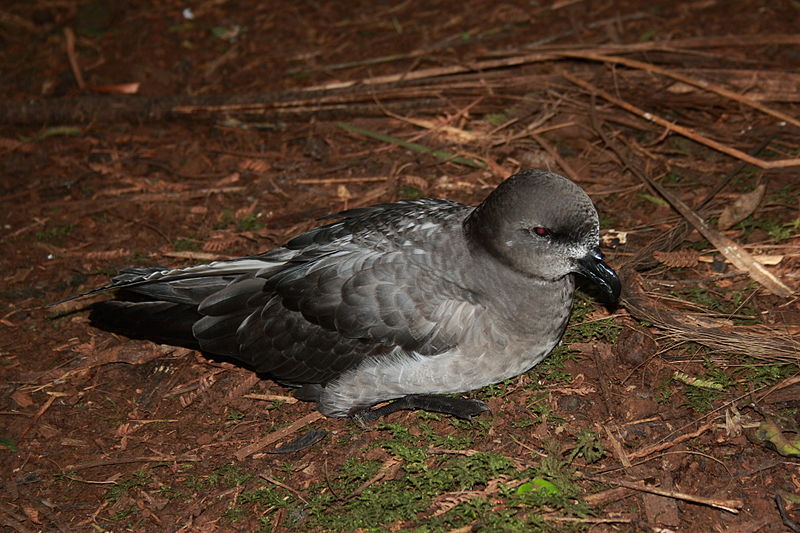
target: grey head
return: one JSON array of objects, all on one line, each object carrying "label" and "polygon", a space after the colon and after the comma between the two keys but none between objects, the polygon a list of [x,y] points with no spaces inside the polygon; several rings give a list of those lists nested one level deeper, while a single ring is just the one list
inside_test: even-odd
[{"label": "grey head", "polygon": [[486,250],[489,254],[509,267],[529,277],[543,281],[554,281],[572,273],[581,274],[599,286],[611,303],[616,302],[620,292],[620,282],[615,272],[604,262],[599,247],[599,221],[595,207],[586,193],[573,182],[557,174],[543,170],[525,170],[509,178],[500,185],[465,219],[465,232],[473,244]]}]

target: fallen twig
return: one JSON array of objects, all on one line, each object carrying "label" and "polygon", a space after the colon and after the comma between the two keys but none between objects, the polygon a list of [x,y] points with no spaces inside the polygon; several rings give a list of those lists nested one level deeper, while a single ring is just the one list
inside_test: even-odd
[{"label": "fallen twig", "polygon": [[[596,123],[596,117],[593,113],[592,118],[595,128],[605,143],[634,174],[660,195],[693,226],[735,266],[740,270],[748,273],[750,277],[774,294],[784,297],[793,296],[793,291],[753,258],[747,251],[732,240],[706,223],[698,214],[687,205],[652,179],[636,165],[632,164],[621,149],[610,141],[603,131],[600,125]],[[586,84],[588,90],[594,95],[593,89],[601,90],[564,72],[565,77],[579,85]],[[743,154],[750,159],[755,159],[748,154]],[[625,106],[629,104],[622,102]]]},{"label": "fallen twig", "polygon": [[167,463],[176,462],[196,462],[201,460],[196,456],[141,456],[139,457],[134,457],[111,459],[102,460],[89,462],[76,465],[69,465],[63,468],[65,472],[72,472],[94,468],[121,464],[125,464],[141,462],[163,462]]},{"label": "fallen twig", "polygon": [[403,459],[392,456],[385,460],[377,473],[371,478],[365,481],[348,496],[348,499],[352,499],[377,482],[384,480],[391,480],[395,478],[403,463]]},{"label": "fallen twig", "polygon": [[614,454],[625,468],[630,468],[632,465],[628,455],[624,450],[620,442],[613,434],[607,425],[603,425],[604,429],[611,444]]},{"label": "fallen twig", "polygon": [[296,397],[283,395],[269,394],[252,393],[250,394],[244,394],[243,397],[249,399],[264,401],[279,401],[288,404],[293,404],[299,401]]},{"label": "fallen twig", "polygon": [[531,136],[556,162],[562,170],[566,173],[568,177],[574,181],[581,181],[580,178],[570,164],[559,154],[558,150],[545,140],[541,135],[535,134],[531,134]]},{"label": "fallen twig", "polygon": [[325,417],[317,411],[313,411],[307,415],[295,421],[291,424],[266,436],[251,444],[242,448],[233,454],[240,462],[249,456],[261,450],[272,443],[277,441],[291,434],[301,428]]},{"label": "fallen twig", "polygon": [[642,178],[665,199],[689,222],[738,269],[749,274],[751,278],[763,286],[773,294],[783,297],[789,297],[793,295],[793,291],[757,261],[743,248],[731,239],[713,228],[685,203],[651,179],[644,173],[639,173]]},{"label": "fallen twig", "polygon": [[752,156],[740,150],[725,145],[700,134],[689,128],[671,122],[659,116],[642,109],[614,96],[610,93],[597,87],[589,82],[581,79],[565,71],[561,71],[561,76],[584,89],[591,94],[596,94],[608,101],[640,117],[664,127],[669,131],[673,131],[694,141],[726,154],[764,169],[800,166],[800,158],[766,161]]},{"label": "fallen twig", "polygon": [[613,517],[566,517],[549,514],[545,514],[540,516],[541,518],[548,521],[567,523],[592,524],[602,524],[625,523],[632,523],[633,519],[627,516]]},{"label": "fallen twig", "polygon": [[714,424],[705,424],[693,432],[681,435],[668,442],[661,443],[645,447],[628,454],[628,459],[635,459],[643,457],[662,450],[670,448],[680,443],[697,437],[714,428]]},{"label": "fallen twig", "polygon": [[634,482],[616,479],[612,480],[596,477],[587,477],[589,480],[616,485],[630,489],[668,497],[708,506],[723,510],[734,514],[738,514],[740,509],[745,504],[739,499],[732,500],[718,499],[697,496],[673,490],[667,490],[645,484],[644,482]]},{"label": "fallen twig", "polygon": [[795,375],[778,382],[760,395],[757,399],[758,402],[763,401],[767,397],[773,393],[779,390],[796,384],[800,382],[800,375]]},{"label": "fallen twig", "polygon": [[483,162],[477,162],[467,158],[453,155],[443,151],[432,149],[422,145],[377,132],[375,132],[351,125],[342,123],[336,124],[344,130],[362,135],[385,142],[395,144],[416,152],[429,154],[441,160],[457,163],[474,168],[484,168],[487,164]]},{"label": "fallen twig", "polygon": [[315,185],[333,184],[356,183],[361,183],[384,182],[392,178],[386,177],[351,177],[349,178],[333,178],[311,179],[298,179],[294,182],[298,184]]},{"label": "fallen twig", "polygon": [[57,397],[69,396],[69,393],[55,392],[48,392],[49,397],[44,404],[34,416],[30,423],[23,431],[20,436],[20,438],[24,438],[27,434],[36,424],[43,414],[50,408]]},{"label": "fallen twig", "polygon": [[723,353],[734,354],[745,354],[775,363],[786,363],[797,364],[800,353],[800,341],[790,335],[775,329],[761,326],[751,327],[743,326],[727,327],[721,322],[706,318],[701,325],[685,314],[671,311],[648,295],[641,285],[642,281],[639,275],[629,269],[623,269],[622,277],[625,281],[622,304],[636,319],[650,322],[666,332],[666,335],[682,342],[696,342]]},{"label": "fallen twig", "polygon": [[637,60],[614,56],[610,56],[592,52],[580,51],[578,52],[563,52],[564,56],[618,64],[666,76],[735,101],[791,124],[800,127],[800,120],[784,113],[770,108],[752,99],[709,82],[681,74],[675,71]]},{"label": "fallen twig", "polygon": [[85,89],[85,82],[77,59],[77,55],[75,49],[75,35],[73,31],[70,27],[65,27],[63,31],[65,38],[65,45],[69,63],[77,85],[81,90]]},{"label": "fallen twig", "polygon": [[271,477],[264,473],[260,473],[259,477],[269,482],[290,492],[294,495],[305,504],[308,504],[308,502],[302,495],[299,491]]},{"label": "fallen twig", "polygon": [[769,35],[737,36],[730,38],[697,38],[668,41],[615,45],[587,48],[583,45],[540,47],[536,48],[536,52],[519,55],[519,50],[504,51],[494,54],[506,56],[499,59],[491,59],[441,67],[434,67],[396,74],[385,75],[356,80],[336,81],[306,88],[307,91],[327,90],[425,79],[471,72],[477,72],[552,60],[561,57],[563,53],[570,50],[577,52],[582,50],[602,54],[619,53],[633,53],[645,51],[660,50],[677,51],[681,49],[722,47],[729,46],[753,46],[767,44],[800,44],[800,35]]}]

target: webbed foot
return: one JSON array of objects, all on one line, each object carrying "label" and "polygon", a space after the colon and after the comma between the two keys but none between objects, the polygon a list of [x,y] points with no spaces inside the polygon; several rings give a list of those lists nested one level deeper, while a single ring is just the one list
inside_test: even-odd
[{"label": "webbed foot", "polygon": [[414,394],[397,399],[386,405],[378,408],[367,408],[353,412],[351,416],[363,426],[374,422],[380,418],[402,410],[422,410],[452,415],[460,419],[471,421],[474,417],[491,410],[482,400],[457,398],[435,395],[418,395]]}]

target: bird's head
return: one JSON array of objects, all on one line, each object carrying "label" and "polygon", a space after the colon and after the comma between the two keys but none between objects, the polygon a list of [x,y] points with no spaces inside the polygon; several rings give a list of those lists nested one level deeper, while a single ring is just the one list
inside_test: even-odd
[{"label": "bird's head", "polygon": [[528,276],[549,281],[559,279],[571,273],[577,273],[587,278],[599,287],[612,303],[618,299],[621,287],[619,277],[603,260],[603,256],[599,249],[599,223],[597,213],[588,195],[572,181],[551,172],[542,170],[525,170],[509,178],[497,187],[471,214],[465,223],[465,229],[472,240],[505,265]]}]

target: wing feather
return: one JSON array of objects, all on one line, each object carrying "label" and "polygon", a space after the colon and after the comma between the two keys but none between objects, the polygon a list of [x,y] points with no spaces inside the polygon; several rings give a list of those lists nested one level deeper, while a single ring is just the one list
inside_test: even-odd
[{"label": "wing feather", "polygon": [[[310,231],[269,252],[240,259],[172,270],[148,269],[129,270],[114,279],[113,283],[89,293],[122,287],[153,299],[194,305],[202,316],[194,324],[191,332],[205,351],[235,357],[287,383],[324,383],[367,358],[400,351],[426,355],[441,353],[457,341],[450,333],[452,328],[442,328],[442,314],[455,302],[465,298],[457,284],[447,279],[447,275],[426,243],[441,238],[442,242],[458,234],[468,206],[440,200],[419,200],[360,209],[339,214],[348,218]],[[438,235],[449,230],[451,235]]]}]

